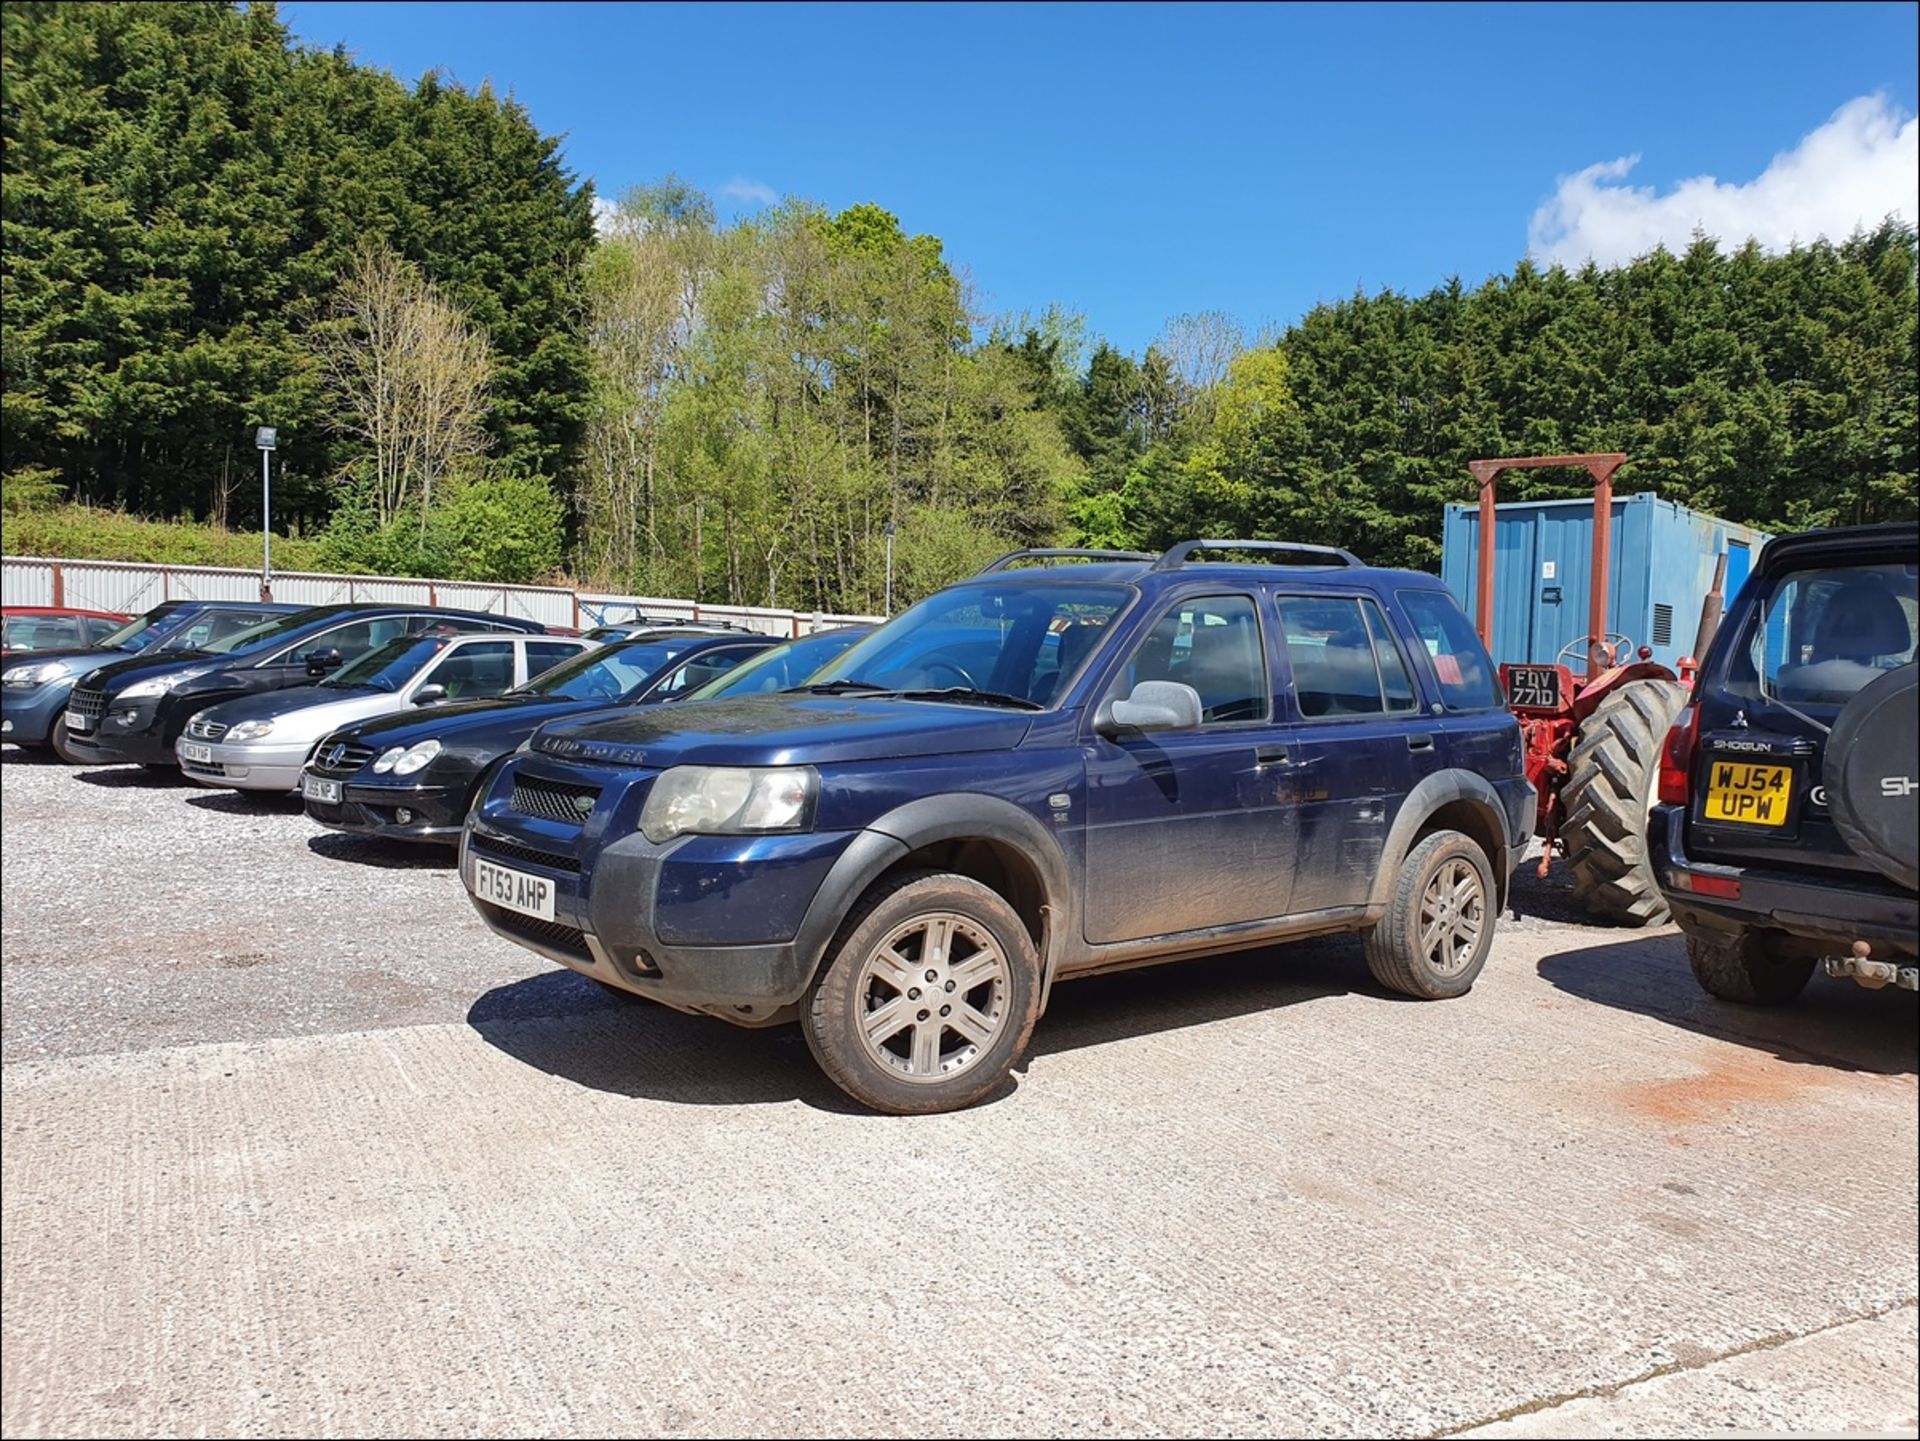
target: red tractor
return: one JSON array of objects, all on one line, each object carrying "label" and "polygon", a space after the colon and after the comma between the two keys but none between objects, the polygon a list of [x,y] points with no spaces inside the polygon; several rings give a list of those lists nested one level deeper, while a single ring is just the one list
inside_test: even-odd
[{"label": "red tractor", "polygon": [[[1680,661],[1681,676],[1650,659],[1653,650],[1607,630],[1612,475],[1628,457],[1615,453],[1487,459],[1468,462],[1479,484],[1476,625],[1484,644],[1494,647],[1495,481],[1504,470],[1584,466],[1595,482],[1589,632],[1563,648],[1552,665],[1500,663],[1499,671],[1509,703],[1520,720],[1526,747],[1526,769],[1538,795],[1536,830],[1545,846],[1538,873],[1545,877],[1556,845],[1566,855],[1576,898],[1594,916],[1633,926],[1659,922],[1668,915],[1646,851],[1647,816],[1657,788],[1661,747],[1687,697],[1693,660]],[[1702,616],[1701,637],[1711,634],[1721,582],[1717,577]]]}]

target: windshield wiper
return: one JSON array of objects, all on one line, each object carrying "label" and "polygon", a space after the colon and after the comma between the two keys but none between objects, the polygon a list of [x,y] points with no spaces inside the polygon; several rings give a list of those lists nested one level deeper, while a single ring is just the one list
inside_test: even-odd
[{"label": "windshield wiper", "polygon": [[1022,696],[964,686],[943,688],[888,691],[884,695],[895,698],[946,701],[1007,706],[1023,710],[1038,711],[1046,709],[1042,704]]},{"label": "windshield wiper", "polygon": [[793,693],[827,695],[838,695],[856,693],[891,693],[883,686],[874,683],[850,679],[841,679],[830,682],[787,687],[782,693]]}]

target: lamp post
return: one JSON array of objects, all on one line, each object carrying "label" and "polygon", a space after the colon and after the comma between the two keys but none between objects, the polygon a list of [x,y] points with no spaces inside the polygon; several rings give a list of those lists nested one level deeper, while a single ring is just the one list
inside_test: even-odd
[{"label": "lamp post", "polygon": [[892,609],[893,559],[893,544],[896,527],[892,520],[888,520],[884,525],[885,545],[885,596],[884,613],[890,618]]},{"label": "lamp post", "polygon": [[271,602],[271,542],[270,519],[270,455],[277,447],[277,431],[274,427],[256,427],[255,442],[262,458],[263,510],[262,519],[263,541],[263,564],[260,596],[263,602]]}]

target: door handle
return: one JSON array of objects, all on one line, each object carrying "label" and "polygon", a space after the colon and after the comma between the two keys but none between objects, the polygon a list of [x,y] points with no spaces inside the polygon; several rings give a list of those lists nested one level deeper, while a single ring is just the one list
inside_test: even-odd
[{"label": "door handle", "polygon": [[1407,745],[1409,750],[1415,752],[1430,751],[1434,749],[1435,742],[1432,734],[1410,734],[1407,738]]},{"label": "door handle", "polygon": [[1256,763],[1259,768],[1277,765],[1286,765],[1290,763],[1288,747],[1280,745],[1265,745],[1256,747]]}]

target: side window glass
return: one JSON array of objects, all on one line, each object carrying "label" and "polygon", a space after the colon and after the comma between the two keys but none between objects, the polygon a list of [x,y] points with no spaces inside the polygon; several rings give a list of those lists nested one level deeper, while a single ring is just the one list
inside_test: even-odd
[{"label": "side window glass", "polygon": [[423,682],[444,685],[449,699],[498,695],[513,685],[513,643],[509,641],[477,643],[458,647],[440,661]]},{"label": "side window glass", "polygon": [[1400,605],[1427,653],[1445,705],[1450,710],[1490,709],[1502,704],[1493,664],[1472,625],[1449,593],[1424,590],[1404,590],[1397,593]]},{"label": "side window glass", "polygon": [[87,644],[97,645],[106,637],[122,627],[126,623],[102,619],[89,619],[84,622],[88,632]]},{"label": "side window glass", "polygon": [[1417,709],[1417,701],[1412,681],[1384,616],[1372,600],[1363,600],[1362,607],[1372,639],[1388,711],[1398,713]]},{"label": "side window glass", "polygon": [[327,649],[338,650],[344,662],[351,660],[408,632],[409,617],[395,616],[356,622],[324,631],[297,646],[284,660],[291,664],[304,664],[314,651]]},{"label": "side window glass", "polygon": [[527,671],[529,680],[578,653],[578,648],[556,644],[552,642],[530,641],[525,644],[527,663]]},{"label": "side window glass", "polygon": [[655,694],[664,697],[685,694],[728,672],[753,653],[739,649],[706,652],[685,662],[658,687]]},{"label": "side window glass", "polygon": [[1190,685],[1201,697],[1203,724],[1266,720],[1270,711],[1270,692],[1259,624],[1252,598],[1243,594],[1190,598],[1176,603],[1150,630],[1122,672],[1118,694],[1123,696],[1142,681],[1171,681]]},{"label": "side window glass", "polygon": [[1383,714],[1386,708],[1374,642],[1358,599],[1337,597],[1283,596],[1277,600],[1299,709],[1305,719]]}]

